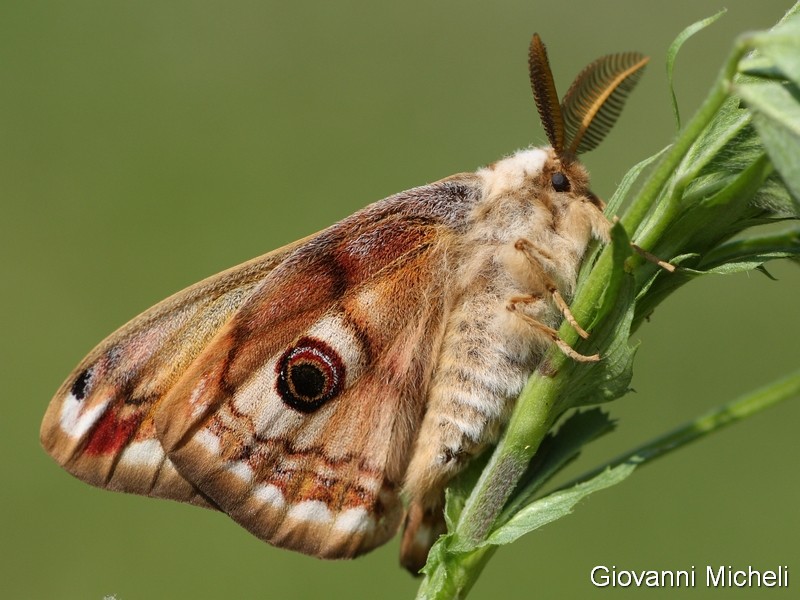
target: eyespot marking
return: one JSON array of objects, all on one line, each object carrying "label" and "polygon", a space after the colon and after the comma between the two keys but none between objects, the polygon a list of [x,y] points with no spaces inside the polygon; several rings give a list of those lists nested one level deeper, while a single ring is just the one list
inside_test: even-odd
[{"label": "eyespot marking", "polygon": [[92,366],[82,371],[75,380],[71,388],[70,393],[76,400],[81,401],[86,397],[91,382],[93,371]]},{"label": "eyespot marking", "polygon": [[345,376],[345,367],[339,354],[325,342],[315,338],[304,337],[283,353],[276,366],[277,375],[276,388],[282,400],[290,407],[302,413],[311,413],[339,394],[344,386]]},{"label": "eyespot marking", "polygon": [[554,190],[558,192],[566,192],[570,190],[570,183],[567,177],[563,173],[559,171],[554,173],[551,177],[551,183]]}]

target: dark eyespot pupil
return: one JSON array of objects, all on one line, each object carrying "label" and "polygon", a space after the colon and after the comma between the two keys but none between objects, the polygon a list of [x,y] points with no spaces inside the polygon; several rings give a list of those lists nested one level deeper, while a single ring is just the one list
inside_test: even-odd
[{"label": "dark eyespot pupil", "polygon": [[310,337],[302,337],[296,344],[285,351],[276,365],[276,379],[275,388],[283,401],[287,406],[302,413],[311,413],[339,395],[343,389],[345,378],[345,366],[339,354],[322,340]]},{"label": "dark eyespot pupil", "polygon": [[551,183],[555,191],[560,192],[564,192],[569,191],[570,187],[569,181],[565,175],[561,172],[557,172],[552,175],[551,179]]},{"label": "dark eyespot pupil", "polygon": [[294,391],[297,396],[311,400],[315,399],[322,394],[325,388],[326,381],[325,376],[319,368],[312,364],[305,363],[296,365],[290,368],[289,375]]}]

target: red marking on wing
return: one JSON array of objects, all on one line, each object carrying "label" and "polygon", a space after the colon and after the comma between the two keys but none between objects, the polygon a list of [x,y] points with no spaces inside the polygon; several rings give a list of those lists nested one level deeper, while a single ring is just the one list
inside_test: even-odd
[{"label": "red marking on wing", "polygon": [[342,274],[346,277],[348,285],[361,284],[364,280],[374,277],[377,272],[396,261],[403,256],[418,250],[434,237],[435,229],[431,224],[390,218],[385,221],[362,232],[355,236],[346,236],[334,250],[333,254]]},{"label": "red marking on wing", "polygon": [[115,454],[127,444],[136,431],[143,418],[144,413],[137,413],[121,420],[116,411],[109,410],[99,420],[84,451],[88,455],[108,455]]}]

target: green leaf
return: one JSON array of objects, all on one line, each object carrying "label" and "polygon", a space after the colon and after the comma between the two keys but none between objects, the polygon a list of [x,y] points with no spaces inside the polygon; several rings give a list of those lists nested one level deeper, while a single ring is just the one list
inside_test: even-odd
[{"label": "green leaf", "polygon": [[[701,255],[743,229],[743,223],[748,219],[758,216],[763,210],[755,204],[754,199],[766,179],[772,172],[772,166],[762,152],[754,161],[741,171],[731,173],[724,179],[719,180],[720,186],[711,194],[685,202],[682,213],[671,226],[668,235],[664,240],[665,253],[668,257],[678,253],[696,252]],[[659,255],[663,246],[657,246],[654,253]]]},{"label": "green leaf", "polygon": [[713,23],[717,20],[725,13],[727,9],[722,9],[716,14],[692,24],[687,27],[674,39],[667,52],[666,68],[672,103],[673,112],[676,120],[676,129],[680,131],[681,123],[679,109],[676,95],[674,89],[673,73],[675,60],[680,49],[685,42],[695,34]]},{"label": "green leaf", "polygon": [[595,317],[590,324],[591,337],[587,340],[581,340],[575,347],[580,352],[590,353],[599,348],[603,349],[600,361],[581,365],[570,365],[571,370],[569,389],[561,396],[559,407],[568,408],[610,401],[619,397],[628,391],[636,347],[629,344],[630,328],[633,317],[635,280],[626,269],[626,261],[631,255],[631,246],[624,228],[618,224],[611,229],[612,264],[599,302],[594,311]]},{"label": "green leaf", "polygon": [[510,543],[522,536],[571,513],[574,508],[582,499],[595,492],[618,484],[630,475],[639,463],[636,459],[606,470],[588,481],[577,484],[569,489],[555,492],[524,507],[505,524],[494,531],[481,546],[492,545],[502,545]]},{"label": "green leaf", "polygon": [[655,154],[641,161],[635,165],[626,173],[606,206],[605,213],[610,219],[616,216],[629,193],[633,185],[638,179],[643,171],[656,160],[660,158],[669,147],[669,145]]},{"label": "green leaf", "polygon": [[[769,31],[755,37],[754,44],[758,50],[758,56],[750,61],[750,70],[753,71],[752,64],[756,64],[757,70],[766,70],[772,77],[779,76],[792,82],[796,85],[800,85],[800,54],[797,50],[800,46],[800,16],[794,15],[785,20]],[[748,62],[744,62],[740,69],[748,67]]]},{"label": "green leaf", "polygon": [[679,182],[677,187],[685,189],[681,202],[690,204],[696,199],[711,195],[716,192],[715,186],[724,185],[724,181],[757,159],[763,152],[755,132],[748,126],[752,118],[750,112],[741,107],[739,99],[732,96],[724,102],[709,124],[688,151],[675,173],[675,179]]},{"label": "green leaf", "polygon": [[781,80],[785,79],[785,75],[778,67],[773,60],[761,55],[751,55],[740,61],[738,69],[740,74],[749,77],[754,77],[764,79],[772,79]]},{"label": "green leaf", "polygon": [[612,227],[610,232],[612,253],[609,277],[605,281],[602,293],[594,311],[594,317],[588,328],[593,329],[599,323],[605,320],[606,316],[617,308],[624,299],[622,296],[626,293],[626,283],[630,283],[628,274],[625,269],[625,262],[632,253],[630,241],[624,228],[618,223]]},{"label": "green leaf", "polygon": [[[753,123],[770,158],[790,192],[794,201],[793,209],[795,214],[800,215],[800,157],[800,90],[795,86],[771,82],[760,82],[737,86],[736,91],[748,104],[754,114]],[[796,50],[800,54],[800,42]]]},{"label": "green leaf", "polygon": [[[712,268],[704,269],[684,269],[685,273],[695,275],[716,274],[720,274],[724,275],[755,270],[762,270],[764,267],[764,263],[774,259],[791,258],[795,254],[785,253],[769,253],[771,254],[755,255],[749,258],[733,262],[728,262]],[[768,277],[775,279],[767,273],[766,273]]]},{"label": "green leaf", "polygon": [[763,257],[767,260],[800,255],[800,227],[796,226],[779,232],[733,240],[718,247],[704,256],[698,266],[700,270],[712,268],[728,263],[752,260],[758,257]]},{"label": "green leaf", "polygon": [[559,427],[557,432],[549,434],[543,441],[527,471],[518,484],[518,490],[510,500],[497,523],[505,523],[524,506],[531,502],[537,492],[559,471],[578,457],[584,446],[614,430],[615,424],[606,412],[598,408],[576,411]]},{"label": "green leaf", "polygon": [[[688,269],[696,269],[702,257],[724,241],[741,231],[763,213],[763,208],[755,204],[755,198],[773,167],[763,153],[760,158],[742,171],[729,178],[726,185],[711,196],[687,205],[679,216],[664,231],[664,237],[652,252],[658,256],[672,257],[676,255],[683,257],[683,267],[674,273],[669,274],[658,272],[645,282],[646,292],[638,295],[631,330],[635,331],[645,318],[653,312],[656,306],[670,294],[695,277]],[[655,269],[650,268],[644,273],[651,273]]]}]

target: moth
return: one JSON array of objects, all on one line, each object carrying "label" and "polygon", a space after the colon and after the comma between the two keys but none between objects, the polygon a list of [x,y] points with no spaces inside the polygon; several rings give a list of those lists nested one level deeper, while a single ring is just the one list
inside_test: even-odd
[{"label": "moth", "polygon": [[575,157],[597,145],[613,125],[648,59],[633,52],[604,56],[583,69],[560,102],[543,42],[534,34],[529,50],[529,73],[536,103],[550,146],[524,149],[472,173],[459,174],[382,199],[324,230],[207,279],[157,304],[100,342],[66,379],[49,405],[41,427],[41,444],[68,472],[91,484],[113,490],[176,500],[224,512],[256,536],[272,544],[323,558],[351,558],[388,541],[405,519],[400,562],[412,571],[419,569],[442,526],[443,487],[470,459],[496,440],[524,383],[553,342],[575,360],[598,360],[579,354],[559,338],[555,329],[564,317],[586,338],[567,307],[586,248],[593,239],[607,242],[609,229],[601,200],[589,190],[587,173]]}]

